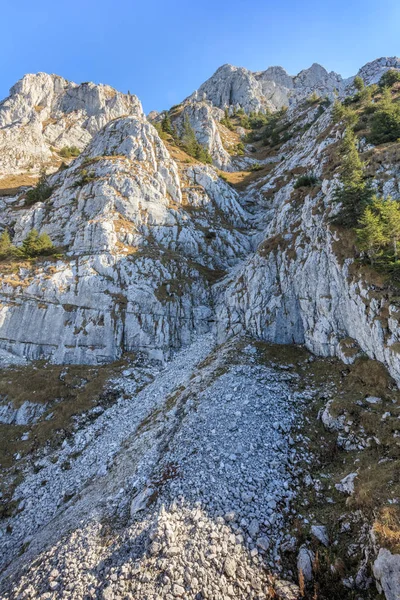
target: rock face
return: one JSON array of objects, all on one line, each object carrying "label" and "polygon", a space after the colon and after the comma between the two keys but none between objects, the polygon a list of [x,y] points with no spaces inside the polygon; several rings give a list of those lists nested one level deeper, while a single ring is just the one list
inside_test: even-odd
[{"label": "rock face", "polygon": [[[354,77],[344,80],[336,72],[329,72],[319,64],[315,63],[309,68],[304,70],[292,77],[281,67],[270,67],[264,71],[252,72],[247,69],[226,64],[220,67],[213,76],[201,85],[198,91],[200,97],[205,96],[215,106],[222,108],[233,106],[241,106],[247,113],[254,111],[276,110],[286,106],[294,106],[314,92],[321,96],[332,96],[335,91],[343,95],[352,84]],[[358,73],[364,80],[366,84],[378,82],[383,73],[390,68],[400,69],[400,62],[397,57],[378,59],[364,66]]]},{"label": "rock face", "polygon": [[373,568],[374,575],[378,583],[378,592],[384,592],[386,600],[397,600],[400,596],[400,555],[396,554],[393,555],[390,551],[384,548],[381,548],[377,558],[374,563]]},{"label": "rock face", "polygon": [[[187,116],[201,142],[208,148],[216,165],[229,171],[238,167],[223,146],[218,126],[225,103],[254,111],[267,106],[266,91],[271,81],[278,91],[287,90],[293,106],[282,122],[290,136],[277,155],[267,158],[269,170],[239,194],[211,167],[178,157],[174,159],[142,111],[139,101],[104,86],[70,84],[60,77],[41,74],[23,78],[0,107],[2,127],[11,132],[40,130],[42,144],[82,144],[83,152],[68,168],[51,176],[54,192],[49,200],[26,207],[23,195],[0,200],[2,230],[7,227],[18,246],[33,227],[48,233],[63,255],[61,259],[39,261],[35,268],[27,264],[3,277],[0,289],[0,349],[20,357],[47,357],[56,362],[99,362],[116,359],[125,350],[143,349],[162,359],[171,349],[189,343],[196,334],[208,331],[215,321],[220,342],[242,332],[277,343],[304,343],[314,353],[350,361],[361,352],[384,363],[396,380],[400,382],[400,364],[398,351],[398,308],[382,296],[377,299],[374,287],[353,270],[354,259],[340,256],[340,240],[328,221],[333,212],[332,193],[337,181],[329,175],[330,154],[342,135],[332,124],[330,110],[323,106],[296,106],[296,94],[308,94],[313,88],[322,91],[352,84],[316,65],[292,77],[276,66],[258,74],[225,65],[190,99],[184,102],[173,119],[178,131]],[[377,185],[382,185],[383,193],[400,197],[397,166],[388,164],[377,171]],[[295,170],[312,171],[321,179],[321,187],[298,198],[294,189]],[[397,59],[379,59],[361,69],[367,78],[399,64]],[[212,285],[229,272],[219,285]],[[252,160],[249,152],[242,160]]]},{"label": "rock face", "polygon": [[38,170],[42,165],[51,166],[59,158],[56,151],[69,146],[75,146],[81,150],[88,144],[93,136],[111,120],[123,115],[140,114],[141,107],[137,97],[123,94],[106,85],[96,85],[92,83],[75,84],[55,75],[40,73],[25,75],[10,91],[10,96],[0,103],[0,175]]},{"label": "rock face", "polygon": [[174,121],[174,124],[180,136],[182,134],[184,121],[187,118],[195,133],[197,139],[209,152],[213,160],[213,163],[216,167],[225,171],[232,171],[233,169],[230,156],[223,146],[217,124],[223,115],[222,111],[214,107],[207,101],[195,100],[185,102],[182,110]]},{"label": "rock face", "polygon": [[310,68],[302,71],[292,78],[282,67],[270,67],[264,71],[254,73],[244,68],[227,65],[220,67],[212,77],[200,86],[198,92],[201,97],[204,93],[207,99],[216,106],[221,108],[239,105],[247,112],[255,111],[274,110],[296,103],[300,100],[305,98],[315,90],[320,96],[331,93],[336,89],[341,90],[344,86],[341,76],[333,72],[329,73],[320,65],[314,63]]},{"label": "rock face", "polygon": [[[245,332],[262,339],[278,343],[304,343],[312,352],[324,356],[337,356],[351,360],[358,352],[347,353],[346,346],[350,337],[369,356],[386,364],[393,377],[400,382],[400,362],[395,343],[398,335],[397,307],[382,297],[376,300],[373,287],[364,281],[356,269],[352,271],[353,258],[340,258],[340,242],[335,232],[329,225],[329,217],[336,209],[332,202],[332,194],[336,184],[334,179],[324,178],[325,166],[329,164],[331,148],[338,142],[337,135],[333,134],[316,144],[317,137],[330,126],[330,114],[329,110],[315,120],[304,135],[290,139],[283,148],[284,158],[266,178],[248,191],[248,198],[256,199],[265,194],[270,195],[263,240],[255,253],[231,277],[227,285],[221,287],[217,311],[217,321],[220,341],[229,335]],[[296,202],[294,186],[296,178],[289,174],[293,168],[300,168],[318,175],[322,182],[319,191],[313,194],[305,192],[300,202]],[[384,188],[399,197],[398,185],[399,169],[389,164],[377,174],[377,179],[385,172],[392,173]]]},{"label": "rock face", "polygon": [[98,133],[82,155],[69,168],[52,177],[54,192],[49,201],[21,210],[19,198],[3,204],[2,225],[12,227],[17,245],[33,226],[48,233],[55,244],[64,249],[64,259],[46,263],[35,270],[23,269],[13,279],[3,278],[1,288],[1,346],[4,350],[31,358],[51,357],[53,361],[94,363],[116,359],[124,349],[155,350],[160,357],[171,348],[190,343],[192,334],[208,331],[211,320],[210,284],[223,270],[232,265],[249,246],[249,242],[239,230],[245,222],[245,212],[239,204],[237,195],[210,167],[198,165],[177,167],[154,129],[137,106],[137,115],[113,120]]}]

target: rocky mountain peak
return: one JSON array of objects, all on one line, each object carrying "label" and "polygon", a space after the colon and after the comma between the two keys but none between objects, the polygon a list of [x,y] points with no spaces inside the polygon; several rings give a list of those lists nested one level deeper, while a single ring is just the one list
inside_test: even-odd
[{"label": "rocky mountain peak", "polygon": [[10,89],[10,96],[0,103],[0,175],[39,169],[42,165],[50,167],[61,163],[57,151],[65,147],[76,147],[80,150],[84,148],[93,136],[112,119],[125,115],[143,115],[142,107],[136,96],[123,94],[107,85],[90,83],[76,84],[56,75],[38,73],[26,75]]}]

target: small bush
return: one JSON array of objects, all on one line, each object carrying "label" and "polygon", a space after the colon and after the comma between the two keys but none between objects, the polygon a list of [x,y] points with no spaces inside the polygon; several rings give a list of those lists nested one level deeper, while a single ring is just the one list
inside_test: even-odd
[{"label": "small bush", "polygon": [[232,154],[234,155],[238,155],[243,156],[245,152],[245,147],[243,142],[240,142],[234,146],[232,150]]},{"label": "small bush", "polygon": [[230,130],[234,131],[234,127],[231,121],[228,109],[226,108],[225,107],[224,116],[220,122],[226,127]]},{"label": "small bush", "polygon": [[262,165],[259,163],[253,163],[250,167],[249,171],[254,172],[259,171],[263,169],[263,165]]},{"label": "small bush", "polygon": [[51,195],[53,191],[53,187],[48,184],[45,170],[42,170],[37,185],[26,193],[25,204],[29,206],[34,204],[38,202],[43,202],[48,199]]},{"label": "small bush", "polygon": [[59,155],[63,158],[71,158],[79,156],[81,151],[75,146],[65,146],[59,151]]},{"label": "small bush", "polygon": [[320,101],[320,96],[318,95],[316,91],[312,91],[314,92],[308,97],[307,102],[310,104],[315,104]]},{"label": "small bush", "polygon": [[303,187],[312,187],[316,185],[318,181],[318,178],[312,173],[308,174],[305,174],[299,177],[296,181],[293,188],[297,189]]},{"label": "small bush", "polygon": [[76,181],[73,185],[73,187],[81,187],[95,180],[95,173],[92,171],[89,172],[87,169],[81,169],[80,174],[80,179]]}]

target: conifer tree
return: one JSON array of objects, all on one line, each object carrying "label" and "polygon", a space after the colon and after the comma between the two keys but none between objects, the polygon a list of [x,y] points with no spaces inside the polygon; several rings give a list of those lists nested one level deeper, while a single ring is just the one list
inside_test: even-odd
[{"label": "conifer tree", "polygon": [[378,214],[374,213],[371,207],[367,207],[364,212],[360,220],[360,228],[356,229],[357,237],[357,241],[359,249],[366,252],[372,264],[374,264],[374,261],[378,253],[380,253],[382,248],[387,242],[382,222]]},{"label": "conifer tree", "polygon": [[10,236],[7,230],[4,230],[0,236],[0,259],[6,258],[12,254],[12,251],[13,247],[11,241]]},{"label": "conifer tree", "polygon": [[164,132],[170,135],[174,135],[174,131],[170,117],[168,112],[166,112],[161,122],[161,127]]},{"label": "conifer tree", "polygon": [[381,216],[384,235],[393,248],[394,257],[397,261],[398,251],[398,244],[400,240],[400,203],[390,197],[386,200],[376,200],[374,203],[375,208]]},{"label": "conifer tree", "polygon": [[360,92],[364,89],[365,85],[363,80],[361,77],[357,75],[354,80],[354,85],[359,92]]},{"label": "conifer tree", "polygon": [[48,253],[53,247],[51,240],[47,233],[44,233],[40,235],[36,229],[32,229],[28,234],[24,240],[22,244],[22,252],[24,256],[29,257],[33,257]]},{"label": "conifer tree", "polygon": [[343,143],[344,157],[342,162],[341,179],[341,186],[336,189],[334,193],[334,200],[343,204],[340,213],[334,218],[334,222],[339,225],[346,227],[356,227],[366,207],[371,203],[373,196],[373,191],[371,185],[365,181],[364,174],[364,164],[358,153],[355,135],[351,128],[347,128],[344,136]]}]

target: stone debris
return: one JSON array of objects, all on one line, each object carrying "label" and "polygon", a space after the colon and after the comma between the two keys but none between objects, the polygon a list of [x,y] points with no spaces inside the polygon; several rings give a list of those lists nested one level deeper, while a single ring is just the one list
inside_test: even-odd
[{"label": "stone debris", "polygon": [[[231,352],[239,356],[232,345],[213,355],[213,336],[204,336],[164,366],[151,382],[129,399],[119,401],[77,432],[73,443],[64,444],[55,462],[50,454],[42,462],[40,472],[28,475],[14,493],[23,509],[4,522],[0,544],[7,579],[3,579],[2,598],[38,598],[50,591],[54,598],[78,598],[95,593],[104,599],[127,595],[155,598],[186,598],[188,594],[247,600],[267,600],[271,564],[279,577],[279,560],[286,520],[290,515],[290,505],[296,494],[296,478],[301,476],[300,462],[308,456],[289,444],[289,433],[295,437],[305,400],[285,372],[252,362],[253,353],[245,352],[236,364],[231,364]],[[121,377],[118,382],[125,394],[134,389],[131,376]],[[98,474],[102,464],[110,465],[105,473]],[[288,599],[295,588],[287,584]],[[24,544],[26,554],[16,556]],[[71,465],[67,471],[62,466],[67,460]],[[18,569],[24,563],[28,571]]]},{"label": "stone debris", "polygon": [[354,493],[355,479],[356,479],[358,475],[357,471],[349,474],[339,482],[340,483],[335,484],[335,488],[339,491],[345,494],[351,495]]}]

